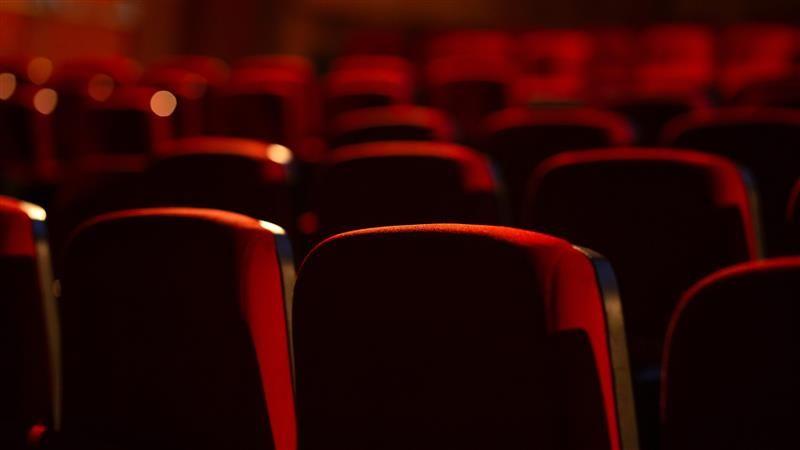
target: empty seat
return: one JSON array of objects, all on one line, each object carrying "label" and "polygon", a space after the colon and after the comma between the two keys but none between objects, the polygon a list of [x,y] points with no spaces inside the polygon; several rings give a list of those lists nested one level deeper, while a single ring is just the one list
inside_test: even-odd
[{"label": "empty seat", "polygon": [[[223,130],[223,114],[220,114],[220,102],[219,98],[222,90],[230,77],[230,69],[224,61],[214,57],[195,55],[174,55],[157,61],[150,65],[144,75],[142,81],[160,88],[170,90],[170,88],[177,90],[176,95],[184,98],[183,104],[179,104],[175,120],[181,122],[181,126],[175,127],[177,136],[201,134],[207,134]],[[197,126],[196,108],[199,103],[202,109],[202,114],[200,120],[201,131],[197,133],[193,132]],[[188,111],[184,112],[184,103]]]},{"label": "empty seat", "polygon": [[211,210],[168,208],[130,211],[107,214],[83,225],[68,244],[60,301],[63,337],[63,396],[60,435],[69,448],[234,449],[262,449],[291,450],[295,448],[295,429],[285,303],[292,280],[292,265],[285,236],[277,226],[233,213]]},{"label": "empty seat", "polygon": [[348,230],[373,226],[445,222],[495,224],[502,220],[496,184],[487,159],[467,148],[447,143],[397,141],[360,144],[339,149],[331,153],[323,163],[310,199],[318,222],[320,236],[325,236]]},{"label": "empty seat", "polygon": [[448,118],[441,112],[435,109],[425,107],[408,105],[396,105],[384,107],[366,108],[342,114],[335,118],[331,124],[329,143],[332,148],[367,142],[401,140],[432,141],[451,141],[453,137],[453,130]]},{"label": "empty seat", "polygon": [[632,129],[623,117],[607,111],[588,109],[546,109],[510,108],[490,116],[485,123],[485,137],[481,146],[482,150],[498,164],[507,188],[514,212],[520,207],[528,178],[536,166],[548,157],[566,150],[584,149],[625,145],[632,142]]},{"label": "empty seat", "polygon": [[343,68],[335,69],[328,74],[326,81],[326,115],[331,118],[339,114],[357,109],[398,104],[408,104],[412,102],[413,92],[412,81],[408,72],[401,71],[390,68],[373,67],[369,68]]},{"label": "empty seat", "polygon": [[586,77],[593,50],[593,41],[590,33],[575,29],[540,29],[523,33],[519,39],[519,55],[521,59],[522,67],[526,74],[528,91],[526,95],[532,101],[551,98],[578,98],[585,90],[587,81]]},{"label": "empty seat", "polygon": [[798,386],[797,329],[798,314],[797,301],[800,296],[800,257],[775,259],[735,266],[714,274],[696,284],[684,297],[671,322],[664,359],[665,375],[662,402],[664,449],[723,449],[740,450],[760,448],[784,448],[796,439],[796,405],[800,398]]},{"label": "empty seat", "polygon": [[426,71],[428,93],[431,105],[448,113],[458,128],[458,135],[464,142],[472,143],[480,136],[480,124],[486,116],[507,106],[509,102],[510,88],[516,70],[508,60],[491,56],[481,58],[465,56],[452,56],[435,59],[428,64]]},{"label": "empty seat", "polygon": [[603,106],[626,117],[634,125],[636,141],[639,145],[657,145],[662,131],[665,125],[675,118],[697,111],[702,111],[710,108],[710,102],[706,95],[698,94],[637,95],[634,92],[598,102]]},{"label": "empty seat", "polygon": [[800,112],[791,110],[749,109],[743,108],[711,111],[677,118],[665,128],[662,142],[668,145],[714,152],[730,158],[750,170],[755,179],[765,226],[767,248],[770,254],[780,254],[786,250],[785,208],[793,184],[800,174]]},{"label": "empty seat", "polygon": [[528,228],[566,238],[578,245],[590,247],[607,257],[617,272],[636,387],[637,403],[643,444],[652,449],[657,431],[658,375],[664,336],[670,316],[682,293],[700,278],[727,265],[756,258],[759,251],[749,188],[738,167],[722,157],[686,151],[645,148],[596,150],[563,153],[543,162],[532,176],[523,219]]},{"label": "empty seat", "polygon": [[302,149],[301,141],[315,128],[317,120],[310,75],[304,65],[299,65],[300,61],[264,57],[253,61],[233,71],[231,80],[222,93],[220,113],[224,116],[223,134],[278,143],[296,149]]},{"label": "empty seat", "polygon": [[172,137],[172,123],[170,119],[177,107],[177,99],[171,92],[144,87],[123,87],[117,89],[103,102],[89,100],[85,107],[85,113],[83,125],[80,154],[106,154],[151,155],[156,152],[161,144]]},{"label": "empty seat", "polygon": [[663,24],[649,27],[643,30],[637,38],[640,52],[634,69],[635,89],[640,92],[649,93],[671,93],[694,92],[710,86],[714,73],[715,37],[710,27],[694,24]]},{"label": "empty seat", "polygon": [[307,449],[474,449],[637,448],[623,335],[611,268],[595,255],[555,238],[512,228],[443,224],[368,229],[338,235],[317,246],[303,263],[296,286],[293,310],[297,400],[300,440]]},{"label": "empty seat", "polygon": [[34,180],[52,180],[57,174],[57,165],[55,161],[53,126],[52,114],[58,103],[58,94],[52,89],[29,84],[19,84],[9,76],[5,80],[0,73],[0,149],[0,177],[9,184],[24,183]]},{"label": "empty seat", "polygon": [[514,41],[510,33],[500,30],[478,29],[468,29],[444,32],[431,37],[426,49],[426,56],[430,59],[455,56],[496,57],[506,58],[512,56],[515,48]]},{"label": "empty seat", "polygon": [[791,25],[772,23],[743,23],[729,26],[724,29],[720,36],[719,69],[719,88],[724,96],[729,97],[751,83],[782,77],[791,73],[797,56],[800,52],[800,31]]},{"label": "empty seat", "polygon": [[190,137],[169,142],[162,149],[163,153],[148,167],[143,177],[144,188],[138,203],[145,206],[185,206],[226,210],[273,222],[290,229],[294,221],[292,202],[290,165],[293,155],[289,149],[281,145],[254,140],[220,137]]},{"label": "empty seat", "polygon": [[24,450],[27,431],[35,425],[51,425],[54,418],[54,402],[58,388],[57,323],[51,288],[53,283],[47,246],[44,210],[37,206],[7,197],[0,197],[0,447],[12,450]]},{"label": "empty seat", "polygon": [[53,112],[54,137],[56,154],[59,159],[68,160],[83,154],[84,142],[83,131],[87,129],[85,118],[87,105],[91,102],[102,103],[109,99],[117,88],[131,85],[137,82],[141,74],[141,68],[135,61],[121,57],[104,57],[100,58],[83,58],[73,59],[57,67],[48,85],[58,92],[58,101]]}]

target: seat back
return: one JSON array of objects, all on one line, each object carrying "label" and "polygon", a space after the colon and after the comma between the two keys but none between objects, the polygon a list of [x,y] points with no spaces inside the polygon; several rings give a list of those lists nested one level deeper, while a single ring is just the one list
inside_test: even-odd
[{"label": "seat back", "polygon": [[487,160],[469,149],[453,144],[409,141],[405,142],[378,142],[344,147],[330,154],[324,163],[312,194],[312,205],[317,215],[321,236],[326,236],[343,231],[374,226],[445,222],[495,224],[502,220],[496,185]]},{"label": "seat back", "polygon": [[45,225],[45,212],[41,207],[6,197],[0,197],[0,447],[16,450],[24,449],[28,429],[39,424],[50,426],[57,417],[55,403],[59,391],[58,368],[58,329],[52,290],[52,277]]},{"label": "seat back", "polygon": [[[635,426],[631,427],[631,409],[619,315],[609,294],[612,271],[599,260],[562,240],[516,229],[482,226],[437,224],[368,229],[337,235],[316,247],[302,265],[295,292],[294,327],[300,441],[308,449],[495,448],[524,449],[635,448]],[[621,364],[612,369],[611,360]]]},{"label": "seat back", "polygon": [[532,176],[524,214],[526,227],[565,238],[596,250],[607,257],[618,273],[627,322],[634,367],[641,370],[660,361],[661,345],[669,318],[682,292],[702,277],[727,265],[757,256],[757,245],[747,185],[735,165],[721,158],[692,152],[658,149],[610,149],[563,153],[544,162]]},{"label": "seat back", "polygon": [[713,152],[730,158],[749,170],[754,177],[765,225],[767,249],[770,254],[786,253],[785,209],[793,184],[800,175],[800,113],[793,110],[736,108],[691,115],[676,119],[666,127],[662,141],[667,145]]},{"label": "seat back", "polygon": [[671,321],[664,358],[664,378],[662,404],[665,449],[697,449],[720,448],[732,449],[783,448],[797,436],[793,426],[800,394],[798,387],[798,369],[796,324],[798,319],[797,300],[800,296],[800,258],[792,257],[739,265],[718,272],[699,282],[686,293]]},{"label": "seat back", "polygon": [[226,210],[273,222],[291,230],[293,220],[290,164],[292,160],[292,152],[284,146],[255,140],[219,137],[193,137],[172,141],[164,146],[162,155],[150,165],[145,172],[143,181],[145,185],[139,204],[146,206],[183,206]]},{"label": "seat back", "polygon": [[547,158],[563,151],[607,147],[631,144],[633,130],[623,117],[610,112],[588,109],[552,109],[510,108],[490,116],[485,122],[484,137],[481,148],[498,165],[507,188],[512,207],[516,212],[522,203],[528,178],[535,168]]},{"label": "seat back", "polygon": [[285,300],[291,285],[291,258],[287,241],[277,226],[240,215],[214,210],[169,208],[125,211],[102,216],[81,226],[68,245],[60,303],[63,328],[63,420],[59,431],[75,448],[230,449],[295,449],[294,415]]},{"label": "seat back", "polygon": [[380,141],[398,141],[402,140],[417,141],[451,141],[453,137],[452,127],[447,117],[441,112],[435,109],[420,106],[402,105],[366,108],[339,115],[331,124],[329,144],[333,148],[356,144]]}]

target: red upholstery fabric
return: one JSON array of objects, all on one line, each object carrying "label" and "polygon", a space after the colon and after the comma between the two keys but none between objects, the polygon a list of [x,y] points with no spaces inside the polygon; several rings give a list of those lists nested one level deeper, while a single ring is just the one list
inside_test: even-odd
[{"label": "red upholstery fabric", "polygon": [[484,125],[484,138],[480,148],[498,164],[508,191],[512,207],[516,211],[522,203],[528,178],[533,170],[546,158],[562,151],[624,145],[630,144],[633,138],[631,126],[624,118],[611,112],[592,109],[546,109],[510,108],[489,116]]},{"label": "red upholstery fabric", "polygon": [[448,113],[458,127],[459,133],[467,143],[478,138],[481,121],[490,113],[501,110],[508,104],[510,84],[515,76],[516,70],[508,60],[495,56],[488,56],[481,58],[470,56],[451,56],[431,60],[426,69],[429,98],[432,105]]},{"label": "red upholstery fabric", "polygon": [[168,208],[111,213],[81,226],[68,245],[60,305],[62,315],[64,384],[62,434],[75,448],[141,448],[250,449],[257,448],[291,450],[296,447],[291,375],[284,300],[285,236],[274,234],[254,219],[214,210]]},{"label": "red upholstery fabric", "polygon": [[794,76],[767,79],[751,82],[740,90],[734,97],[733,102],[739,105],[798,109],[800,106],[800,73]]},{"label": "red upholstery fabric", "polygon": [[115,90],[107,100],[101,102],[89,100],[86,105],[86,109],[81,152],[88,154],[142,154],[146,155],[154,153],[161,143],[172,137],[172,124],[170,118],[157,115],[153,107],[153,97],[158,93],[155,89],[143,87],[124,87]]},{"label": "red upholstery fabric", "polygon": [[720,52],[719,87],[724,95],[731,96],[749,84],[763,80],[782,77],[791,73],[796,56],[800,51],[800,31],[795,27],[783,24],[755,23],[746,23],[728,26],[720,35]]},{"label": "red upholstery fabric", "polygon": [[494,448],[620,448],[620,436],[610,351],[600,278],[590,258],[567,242],[544,235],[509,228],[445,224],[433,224],[360,230],[335,236],[318,245],[303,262],[296,287],[293,317],[300,437],[305,448],[314,449]]},{"label": "red upholstery fabric", "polygon": [[773,254],[786,253],[787,231],[785,227],[785,209],[793,183],[800,175],[800,112],[791,110],[748,108],[733,108],[693,114],[676,119],[668,125],[664,132],[663,143],[674,146],[709,151],[729,157],[751,171],[757,188],[765,225],[768,253]]},{"label": "red upholstery fabric", "polygon": [[635,141],[640,145],[655,145],[659,143],[661,133],[666,124],[678,117],[691,113],[708,110],[711,106],[709,99],[706,95],[698,93],[658,95],[647,95],[632,93],[627,93],[610,99],[598,100],[598,104],[626,117],[633,125],[635,132]]},{"label": "red upholstery fabric", "polygon": [[343,112],[361,108],[411,103],[414,95],[414,76],[412,68],[408,61],[399,57],[382,55],[365,55],[339,58],[333,62],[333,66],[326,79],[326,104],[328,117],[334,117]]},{"label": "red upholstery fabric", "polygon": [[392,105],[394,106],[366,108],[339,115],[332,121],[329,141],[332,148],[369,142],[382,141],[413,140],[418,141],[451,141],[453,137],[452,125],[446,115],[438,110],[426,107],[407,105]]},{"label": "red upholstery fabric", "polygon": [[343,148],[331,153],[324,163],[311,197],[318,217],[322,237],[339,232],[372,226],[441,222],[478,223],[496,224],[501,221],[496,186],[487,159],[467,148],[447,143],[399,141],[360,144]]},{"label": "red upholstery fabric", "polygon": [[664,358],[664,387],[662,400],[665,449],[699,449],[722,448],[730,449],[781,448],[794,440],[796,432],[792,425],[796,417],[796,405],[799,397],[796,348],[798,341],[796,331],[798,315],[796,299],[800,296],[800,258],[783,258],[739,265],[718,272],[700,281],[685,294],[671,321]]},{"label": "red upholstery fabric", "polygon": [[12,450],[24,449],[27,430],[37,423],[50,424],[53,411],[53,392],[50,378],[53,372],[46,314],[46,298],[40,272],[49,262],[41,251],[41,245],[45,246],[43,217],[39,215],[41,208],[6,197],[0,197],[0,447]]},{"label": "red upholstery fabric", "polygon": [[58,166],[55,161],[52,111],[36,109],[35,98],[45,89],[31,84],[18,84],[8,99],[0,100],[0,146],[3,150],[0,156],[0,176],[6,179],[36,180],[51,180],[57,173]]},{"label": "red upholstery fabric", "polygon": [[[730,264],[757,257],[757,241],[751,217],[750,194],[739,170],[733,163],[719,157],[686,151],[648,148],[596,150],[563,153],[543,162],[533,174],[523,219],[526,227],[565,238],[577,244],[594,249],[607,257],[617,272],[636,387],[637,412],[642,435],[655,439],[657,435],[658,369],[668,320],[681,294],[701,277]],[[647,441],[642,444],[651,447],[658,442]]]},{"label": "red upholstery fabric", "polygon": [[484,30],[476,29],[446,32],[431,37],[427,49],[427,58],[432,59],[443,57],[467,55],[481,57],[485,56],[506,58],[511,56],[514,51],[514,40],[509,33],[497,30]]},{"label": "red upholstery fabric", "polygon": [[192,137],[169,142],[162,150],[163,154],[151,164],[144,175],[144,188],[139,204],[146,206],[186,206],[227,210],[276,223],[290,230],[293,222],[290,170],[291,152],[284,147],[256,140],[219,137]]},{"label": "red upholstery fabric", "polygon": [[519,55],[523,69],[526,73],[528,81],[527,100],[554,98],[578,98],[585,91],[587,81],[586,76],[592,55],[594,43],[590,32],[574,29],[541,29],[523,33],[519,39]]},{"label": "red upholstery fabric", "polygon": [[714,74],[714,36],[711,29],[705,26],[692,24],[667,24],[648,27],[637,37],[641,52],[634,73],[637,90],[648,93],[669,93],[692,92],[710,85]]},{"label": "red upholstery fabric", "polygon": [[270,141],[297,148],[300,142],[313,126],[313,116],[310,80],[302,69],[291,67],[247,67],[234,71],[231,81],[224,91],[222,101],[222,113],[226,119],[223,132],[232,136]]}]

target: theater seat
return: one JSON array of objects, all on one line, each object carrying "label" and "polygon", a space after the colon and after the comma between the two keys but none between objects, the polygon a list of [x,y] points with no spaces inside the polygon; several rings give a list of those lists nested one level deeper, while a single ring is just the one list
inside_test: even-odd
[{"label": "theater seat", "polygon": [[800,109],[800,74],[792,76],[767,79],[750,83],[737,92],[733,100],[734,104],[742,106],[752,106],[784,108]]},{"label": "theater seat", "polygon": [[85,106],[85,115],[80,154],[105,154],[152,155],[163,142],[171,138],[173,131],[171,117],[177,108],[177,98],[169,91],[143,87],[124,87],[116,89],[104,102],[89,100]]},{"label": "theater seat", "polygon": [[[259,139],[297,148],[303,137],[310,132],[314,122],[311,97],[311,80],[301,66],[290,65],[284,66],[272,59],[260,60],[254,60],[233,72],[231,80],[222,93],[220,111],[224,116],[223,134],[250,139]],[[275,65],[267,65],[271,60]]]},{"label": "theater seat", "polygon": [[226,210],[273,222],[290,230],[294,220],[291,189],[292,183],[290,165],[293,156],[291,151],[283,146],[255,140],[221,137],[190,137],[169,142],[162,149],[163,154],[148,167],[143,176],[144,189],[139,204],[146,206],[183,206]]},{"label": "theater seat", "polygon": [[418,106],[406,105],[395,105],[383,107],[366,108],[339,115],[331,122],[329,143],[332,148],[361,143],[380,141],[404,140],[421,141],[453,141],[453,130],[448,117],[436,109]]},{"label": "theater seat", "polygon": [[85,120],[86,109],[91,102],[102,103],[109,99],[118,88],[131,86],[139,80],[141,73],[141,68],[138,63],[128,58],[120,57],[73,58],[55,69],[53,76],[47,85],[59,93],[53,114],[54,138],[56,154],[60,160],[70,160],[84,154],[84,132],[88,127]]},{"label": "theater seat", "polygon": [[431,105],[448,113],[457,127],[458,135],[462,141],[471,144],[479,137],[481,123],[486,116],[507,106],[509,102],[510,89],[516,70],[509,60],[496,56],[473,57],[469,56],[450,56],[433,59],[426,67],[426,75],[429,100]]},{"label": "theater seat", "polygon": [[0,176],[6,184],[27,183],[31,181],[52,181],[57,175],[58,167],[55,157],[52,114],[58,102],[58,95],[54,90],[31,84],[17,84],[16,79],[9,78],[5,80],[0,79],[0,147],[2,151],[0,155]]},{"label": "theater seat", "polygon": [[499,166],[508,191],[512,207],[516,213],[522,202],[526,184],[530,174],[536,166],[548,157],[567,150],[586,149],[630,144],[633,138],[631,125],[622,117],[607,111],[577,108],[573,109],[548,109],[510,108],[489,117],[484,124],[484,138],[480,148]]},{"label": "theater seat", "polygon": [[750,190],[738,167],[723,158],[694,152],[663,149],[644,148],[596,150],[563,153],[544,161],[532,175],[523,218],[527,228],[565,238],[579,245],[590,247],[607,257],[618,274],[636,390],[640,430],[645,448],[654,448],[657,432],[658,374],[664,337],[670,316],[682,293],[700,278],[727,265],[756,258],[760,254],[750,199]]},{"label": "theater seat", "polygon": [[366,229],[334,236],[317,246],[303,262],[297,281],[293,314],[299,435],[305,449],[488,449],[606,449],[637,448],[622,328],[611,267],[595,254],[552,237],[510,228],[445,224],[434,224]]},{"label": "theater seat", "polygon": [[[371,57],[372,61],[360,61],[349,56],[344,61],[334,62],[334,67],[327,76],[325,85],[326,111],[328,117],[334,117],[344,112],[362,108],[412,103],[414,92],[414,85],[411,68],[407,64],[403,65],[404,60],[396,61],[394,57],[384,62],[385,58]],[[370,57],[360,57],[364,59]]]},{"label": "theater seat", "polygon": [[18,450],[25,448],[28,429],[38,424],[52,425],[54,404],[58,389],[57,322],[52,290],[52,278],[47,242],[44,210],[38,206],[6,197],[0,197],[0,448]]},{"label": "theater seat", "polygon": [[738,265],[713,274],[693,286],[683,298],[671,322],[664,359],[664,385],[662,405],[665,450],[784,448],[796,439],[795,419],[798,396],[797,322],[798,318],[797,300],[800,296],[800,259],[794,256]]},{"label": "theater seat", "polygon": [[689,115],[676,119],[667,126],[661,140],[667,145],[708,151],[723,155],[732,159],[750,170],[755,179],[765,226],[767,250],[773,255],[786,253],[785,208],[794,182],[800,174],[800,112],[791,110],[747,108],[733,108]]},{"label": "theater seat", "polygon": [[374,226],[444,222],[496,224],[503,220],[496,184],[488,162],[484,157],[465,147],[447,143],[407,141],[367,143],[344,147],[330,154],[323,163],[311,197],[318,237],[324,237],[343,231]]},{"label": "theater seat", "polygon": [[60,303],[63,335],[63,386],[62,421],[58,431],[67,448],[112,449],[264,449],[287,450],[296,449],[294,415],[285,304],[293,278],[287,239],[277,226],[241,215],[213,210],[168,208],[124,211],[105,215],[83,225],[68,244]]}]

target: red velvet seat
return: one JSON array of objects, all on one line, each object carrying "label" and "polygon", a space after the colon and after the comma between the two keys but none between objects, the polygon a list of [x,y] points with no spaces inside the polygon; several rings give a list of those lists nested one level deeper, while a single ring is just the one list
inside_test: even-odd
[{"label": "red velvet seat", "polygon": [[305,449],[474,449],[637,448],[621,320],[610,266],[595,255],[555,238],[512,228],[443,224],[366,229],[334,236],[316,247],[303,262],[296,286],[293,312],[299,434]]},{"label": "red velvet seat", "polygon": [[57,364],[55,348],[58,339],[55,306],[51,289],[53,283],[47,246],[44,210],[37,206],[7,197],[0,197],[0,447],[11,450],[24,450],[28,430],[36,424],[52,425],[57,387]]},{"label": "red velvet seat", "polygon": [[314,97],[310,67],[300,63],[306,60],[278,56],[270,57],[252,58],[234,71],[230,82],[223,93],[221,112],[225,116],[223,134],[239,137],[263,140],[282,144],[298,150],[302,149],[302,141],[317,126],[316,111],[314,107]]},{"label": "red velvet seat", "polygon": [[[161,89],[173,90],[177,96],[182,97],[184,101],[179,104],[175,120],[182,124],[175,127],[177,136],[207,134],[223,130],[223,114],[220,114],[220,95],[230,77],[230,69],[224,61],[214,57],[195,55],[174,55],[157,61],[149,66],[143,77],[143,83],[152,84]],[[200,131],[195,132],[199,126]],[[197,112],[198,107],[202,110]]]},{"label": "red velvet seat", "polygon": [[400,140],[433,141],[451,141],[453,137],[453,130],[448,118],[441,112],[435,109],[425,107],[408,105],[395,105],[383,107],[365,108],[342,114],[335,118],[331,124],[329,144],[334,148],[343,146],[368,142]]},{"label": "red velvet seat", "polygon": [[523,33],[519,39],[519,54],[523,68],[531,84],[538,88],[528,92],[529,100],[547,98],[579,98],[586,88],[587,81],[586,76],[593,53],[593,41],[592,36],[589,32],[575,29],[539,29]]},{"label": "red velvet seat", "polygon": [[598,101],[598,105],[602,106],[626,117],[634,125],[636,140],[639,145],[657,145],[662,131],[665,125],[675,118],[694,112],[707,110],[711,107],[709,98],[705,95],[696,93],[680,94],[649,95],[644,94],[629,93],[624,95],[619,95],[609,99]]},{"label": "red velvet seat", "polygon": [[510,33],[501,30],[479,29],[466,29],[445,32],[432,36],[429,41],[426,48],[426,56],[430,59],[455,56],[498,57],[505,58],[513,56],[515,48],[514,40]]},{"label": "red velvet seat", "polygon": [[138,63],[130,59],[121,57],[104,57],[102,58],[76,58],[57,66],[53,77],[47,84],[58,92],[58,103],[53,113],[54,135],[57,157],[65,161],[83,155],[84,141],[83,131],[87,128],[85,117],[87,105],[91,102],[104,102],[110,98],[117,88],[132,85],[140,79],[141,69]]},{"label": "red velvet seat", "polygon": [[[0,155],[0,177],[8,184],[28,183],[35,180],[42,181],[52,180],[57,174],[58,166],[55,162],[53,112],[57,105],[59,97],[54,90],[30,84],[17,84],[16,79],[9,78],[5,87],[0,86],[0,101],[0,147],[3,151]],[[0,78],[0,85],[5,82]]]},{"label": "red velvet seat", "polygon": [[770,254],[780,254],[786,251],[785,207],[793,184],[800,174],[800,112],[791,110],[749,109],[743,108],[712,111],[685,116],[670,123],[665,130],[662,142],[668,145],[709,151],[729,157],[750,170],[755,179],[765,226],[767,248]]},{"label": "red velvet seat", "polygon": [[657,435],[658,372],[664,337],[670,316],[682,293],[700,278],[727,265],[756,258],[760,253],[750,200],[752,195],[739,168],[727,160],[716,156],[686,151],[646,148],[595,150],[562,153],[543,162],[532,175],[524,216],[525,227],[565,238],[579,245],[590,247],[607,257],[617,271],[636,388],[637,408],[643,444],[651,448]]},{"label": "red velvet seat", "polygon": [[172,122],[170,118],[175,112],[178,100],[172,92],[144,87],[123,87],[116,90],[103,102],[91,100],[85,105],[84,128],[82,132],[82,154],[104,154],[153,155],[162,143],[172,137]]},{"label": "red velvet seat", "polygon": [[292,183],[290,165],[294,154],[286,147],[255,140],[220,137],[191,137],[168,142],[162,150],[162,154],[146,169],[143,178],[144,187],[138,202],[141,206],[182,206],[219,209],[238,213],[275,223],[291,230],[294,220],[291,189]]},{"label": "red velvet seat", "polygon": [[326,112],[328,117],[334,117],[341,113],[363,108],[401,104],[411,104],[413,96],[413,84],[409,72],[383,67],[361,68],[336,68],[328,74],[326,81]]},{"label": "red velvet seat", "polygon": [[312,193],[312,206],[317,217],[320,235],[324,237],[343,231],[374,226],[445,222],[496,224],[502,221],[497,189],[488,161],[482,156],[467,148],[452,144],[435,142],[397,141],[368,143],[344,147],[330,154],[323,163]]},{"label": "red velvet seat", "polygon": [[448,113],[458,128],[458,134],[463,141],[469,143],[473,142],[480,136],[480,125],[486,116],[507,106],[509,102],[510,89],[516,70],[509,60],[495,56],[478,57],[466,56],[452,56],[434,59],[427,66],[426,73],[429,98],[431,105]]},{"label": "red velvet seat", "polygon": [[634,71],[635,89],[639,92],[653,94],[694,92],[707,88],[713,82],[714,68],[715,36],[709,27],[694,24],[663,24],[645,28],[637,38],[639,53]]},{"label": "red velvet seat", "polygon": [[631,126],[622,117],[610,112],[591,109],[545,109],[511,108],[494,114],[487,119],[484,129],[485,137],[481,146],[482,150],[498,164],[507,188],[514,212],[520,207],[528,178],[535,167],[548,157],[563,151],[625,145],[630,144],[633,138]]},{"label": "red velvet seat", "polygon": [[170,208],[128,211],[105,215],[83,225],[68,243],[60,303],[63,338],[63,398],[60,437],[70,448],[231,449],[264,449],[291,450],[296,448],[294,414],[285,303],[293,275],[287,240],[277,226],[236,214],[213,210]]},{"label": "red velvet seat", "polygon": [[796,324],[798,319],[797,300],[800,296],[800,258],[793,257],[743,264],[720,271],[697,283],[683,298],[670,326],[664,360],[664,386],[662,402],[664,450],[784,448],[796,439],[796,406],[799,398]]},{"label": "red velvet seat", "polygon": [[783,77],[791,73],[797,56],[800,52],[800,30],[790,25],[773,23],[744,23],[727,26],[720,35],[719,76],[718,83],[723,96],[730,97],[751,83]]}]

